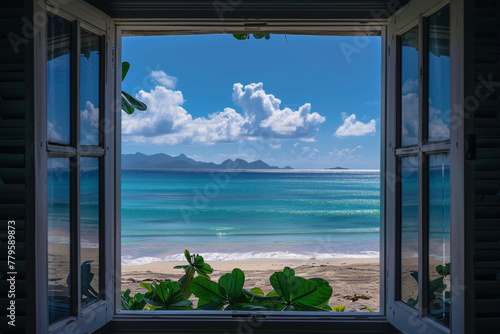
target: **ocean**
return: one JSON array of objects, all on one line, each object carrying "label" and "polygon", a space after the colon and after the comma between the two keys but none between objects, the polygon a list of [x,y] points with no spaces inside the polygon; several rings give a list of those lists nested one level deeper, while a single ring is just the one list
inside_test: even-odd
[{"label": "ocean", "polygon": [[158,261],[184,261],[184,250],[202,254],[207,261],[232,260],[242,260],[254,258],[306,259],[351,258],[378,258],[380,242],[380,174],[378,170],[271,170],[217,171],[122,170],[121,249],[122,265],[135,265]]}]

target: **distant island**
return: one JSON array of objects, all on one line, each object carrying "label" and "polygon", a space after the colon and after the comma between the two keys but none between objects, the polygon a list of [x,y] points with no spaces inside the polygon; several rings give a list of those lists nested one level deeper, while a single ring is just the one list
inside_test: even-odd
[{"label": "distant island", "polygon": [[332,168],[326,168],[324,169],[333,170],[346,170],[349,168],[339,167],[334,167]]},{"label": "distant island", "polygon": [[183,154],[176,156],[171,156],[163,153],[148,155],[139,152],[134,154],[122,154],[122,169],[160,169],[213,170],[255,169],[294,169],[289,166],[282,168],[275,166],[271,166],[261,160],[257,160],[252,162],[248,162],[242,159],[236,159],[234,160],[228,159],[219,164],[216,164],[212,162],[203,162],[192,159]]}]

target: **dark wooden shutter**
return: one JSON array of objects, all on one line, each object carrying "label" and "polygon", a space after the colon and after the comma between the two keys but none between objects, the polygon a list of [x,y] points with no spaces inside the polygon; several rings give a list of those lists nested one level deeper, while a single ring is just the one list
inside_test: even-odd
[{"label": "dark wooden shutter", "polygon": [[[474,87],[475,92],[469,92],[477,98],[478,107],[472,112],[476,145],[476,159],[474,163],[475,233],[475,252],[474,257],[475,275],[475,301],[476,333],[484,334],[489,333],[496,334],[500,333],[500,86],[500,1],[494,0],[474,0],[474,21],[470,23],[469,27],[473,27]],[[474,139],[470,138],[469,142],[473,145]],[[485,84],[492,81],[494,85]]]},{"label": "dark wooden shutter", "polygon": [[[33,144],[27,145],[27,117],[26,98],[27,94],[25,56],[28,39],[24,39],[22,30],[23,24],[22,18],[25,14],[22,1],[12,1],[0,4],[0,276],[0,319],[0,332],[7,333],[22,332],[26,330],[26,240],[26,151]],[[8,297],[9,284],[6,280],[8,271],[7,262],[7,250],[8,242],[7,224],[8,220],[15,220],[15,264],[17,274],[15,284],[15,303],[16,315],[15,328],[8,325],[7,311],[10,301]],[[11,40],[15,42],[13,47]]]}]

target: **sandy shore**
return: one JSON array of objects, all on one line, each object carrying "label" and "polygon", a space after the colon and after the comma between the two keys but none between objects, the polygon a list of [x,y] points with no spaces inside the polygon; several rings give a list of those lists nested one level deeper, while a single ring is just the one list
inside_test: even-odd
[{"label": "sandy shore", "polygon": [[[330,305],[346,305],[346,311],[355,312],[366,312],[365,307],[367,306],[375,312],[379,312],[379,259],[338,259],[318,260],[314,259],[304,260],[251,259],[243,261],[208,261],[215,271],[211,276],[214,281],[222,275],[237,267],[243,270],[246,276],[245,288],[250,289],[254,287],[261,287],[266,294],[272,290],[268,278],[276,271],[280,271],[286,266],[293,268],[298,276],[306,278],[322,278],[328,281],[333,289],[333,295],[330,301]],[[157,281],[167,279],[178,280],[183,274],[183,270],[172,268],[177,265],[184,265],[184,262],[154,262],[148,264],[132,266],[122,266],[121,290],[130,289],[132,293],[145,292],[138,283]],[[352,298],[357,296],[362,298]]]}]

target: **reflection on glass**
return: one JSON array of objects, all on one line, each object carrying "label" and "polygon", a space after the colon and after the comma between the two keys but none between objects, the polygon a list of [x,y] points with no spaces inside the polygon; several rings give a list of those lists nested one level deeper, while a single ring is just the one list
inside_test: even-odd
[{"label": "reflection on glass", "polygon": [[100,37],[81,28],[81,43],[80,66],[80,99],[81,121],[81,145],[99,145],[99,112],[100,98],[99,94],[100,90]]},{"label": "reflection on glass", "polygon": [[49,142],[64,144],[70,144],[70,48],[71,22],[50,13],[49,12],[47,24],[47,138]]},{"label": "reflection on glass", "polygon": [[428,167],[429,179],[429,207],[428,220],[429,228],[429,278],[430,282],[429,287],[429,316],[449,326],[450,316],[450,205],[450,175],[449,154],[438,154],[429,156],[429,163]]},{"label": "reflection on glass", "polygon": [[448,5],[429,17],[429,52],[428,56],[429,68],[429,89],[428,87],[429,102],[428,141],[437,141],[448,140],[450,137],[450,68],[449,45],[449,5]]},{"label": "reflection on glass", "polygon": [[70,175],[69,158],[48,158],[47,183],[48,223],[48,283],[49,305],[49,322],[52,323],[70,316],[70,283],[69,279],[70,269]]},{"label": "reflection on glass", "polygon": [[80,182],[80,218],[81,274],[82,308],[98,299],[99,283],[99,227],[100,223],[99,210],[99,158],[95,157],[81,157]]},{"label": "reflection on glass", "polygon": [[418,57],[419,29],[418,26],[413,28],[401,36],[401,146],[408,146],[416,145],[418,141],[418,132],[419,128],[418,115],[418,86]]},{"label": "reflection on glass", "polygon": [[401,300],[411,306],[418,308],[418,284],[417,280],[418,266],[418,157],[406,157],[401,159],[401,255]]}]

